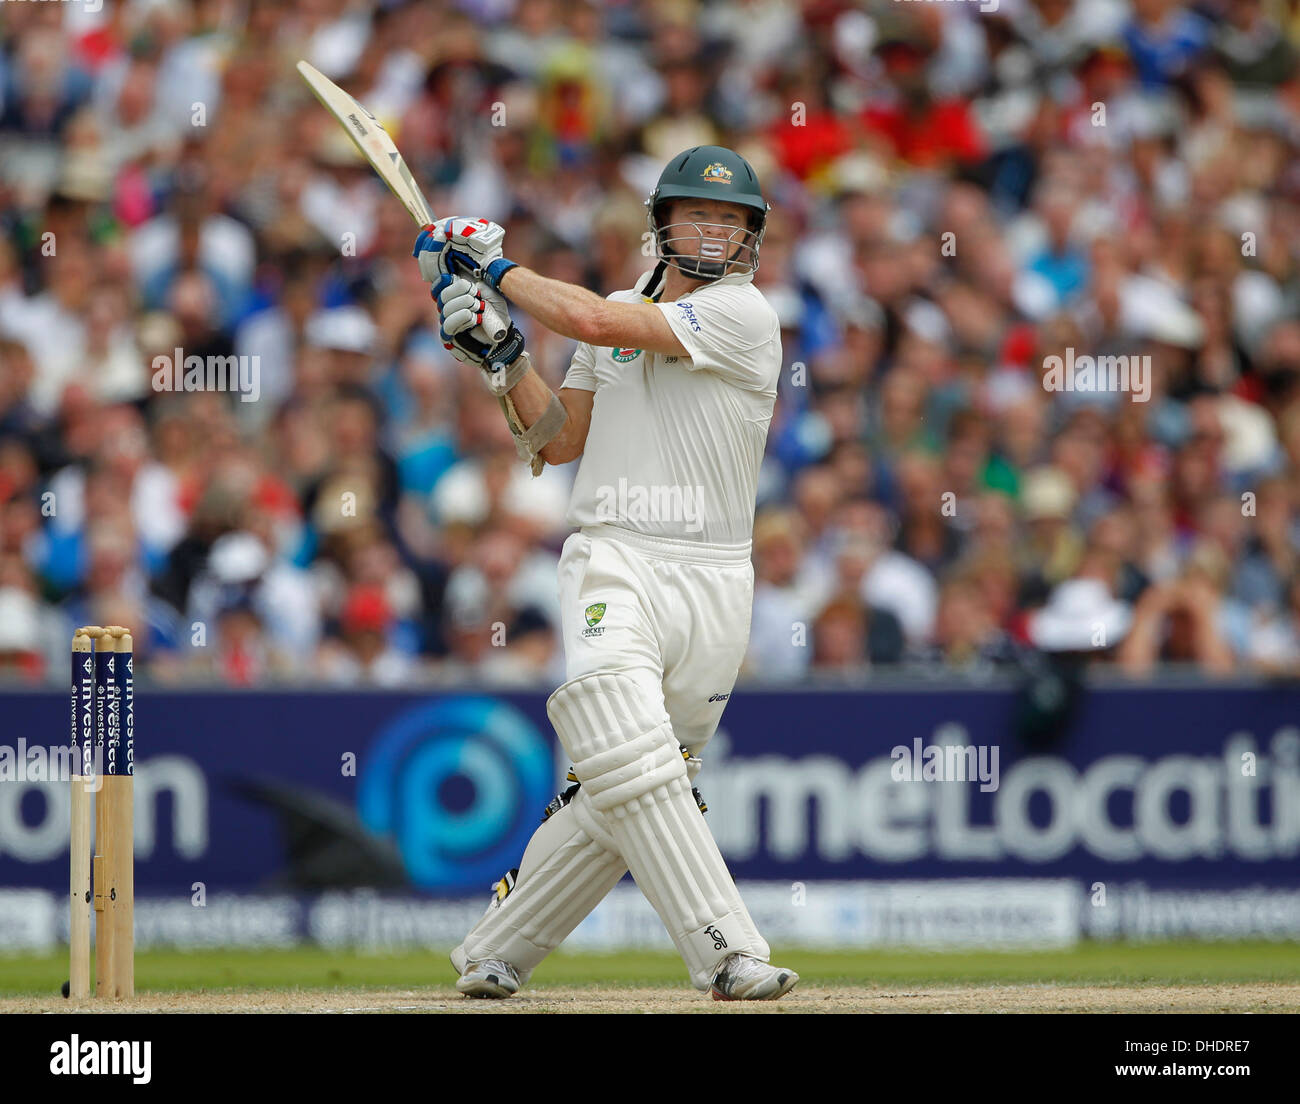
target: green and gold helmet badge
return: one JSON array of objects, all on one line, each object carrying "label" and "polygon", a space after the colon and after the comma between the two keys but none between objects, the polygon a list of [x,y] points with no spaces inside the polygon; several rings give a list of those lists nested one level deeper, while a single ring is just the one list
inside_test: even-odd
[{"label": "green and gold helmet badge", "polygon": [[606,602],[590,604],[585,611],[586,620],[588,625],[593,627],[600,623],[606,611]]}]

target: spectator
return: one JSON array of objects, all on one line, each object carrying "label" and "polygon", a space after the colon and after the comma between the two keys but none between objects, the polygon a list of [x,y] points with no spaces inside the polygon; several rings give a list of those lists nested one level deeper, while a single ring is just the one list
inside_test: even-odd
[{"label": "spectator", "polygon": [[1223,629],[1224,601],[1219,585],[1225,566],[1220,555],[1207,547],[1175,581],[1152,585],[1135,606],[1131,628],[1117,653],[1118,664],[1129,674],[1147,675],[1157,662],[1192,663],[1211,674],[1226,674],[1235,670],[1236,660]]},{"label": "spectator", "polygon": [[[851,677],[899,662],[983,672],[1033,646],[1115,659],[1136,677],[1170,661],[1208,672],[1292,670],[1300,511],[1300,188],[1295,20],[1266,0],[1025,0],[972,18],[952,5],[728,1],[668,6],[534,0],[484,6],[288,1],[277,4],[134,4],[73,20],[43,4],[8,22],[0,60],[0,576],[6,675],[56,679],[69,619],[133,624],[144,678],[498,681],[502,686],[556,678],[554,574],[573,471],[549,467],[535,480],[520,463],[493,396],[442,348],[426,284],[411,261],[411,225],[298,79],[290,61],[304,55],[368,104],[391,130],[436,210],[501,220],[513,259],[609,294],[646,270],[644,197],[666,158],[699,141],[733,144],[756,165],[773,208],[757,282],[778,314],[785,363],[761,477],[748,677],[793,679],[832,670]],[[256,356],[259,396],[155,389],[155,358]],[[1150,359],[1142,395],[1079,372],[1064,390],[1047,389],[1047,357]],[[558,386],[575,346],[516,311],[537,371]]]},{"label": "spectator", "polygon": [[330,681],[346,684],[362,683],[393,687],[409,682],[416,672],[413,656],[392,644],[393,616],[382,585],[362,584],[353,588],[345,601],[339,621],[339,631],[325,640],[317,660],[318,667]]},{"label": "spectator", "polygon": [[1286,594],[1287,601],[1280,613],[1253,636],[1250,643],[1249,662],[1257,670],[1268,675],[1279,675],[1294,679],[1300,678],[1300,572],[1291,578]]},{"label": "spectator", "polygon": [[777,510],[761,514],[756,520],[754,538],[755,588],[749,647],[744,668],[755,677],[788,679],[804,674],[810,663],[810,620],[815,611],[815,600],[799,587],[797,580],[798,570],[804,547],[803,525],[792,512]]},{"label": "spectator", "polygon": [[972,576],[956,575],[943,585],[940,591],[935,627],[935,639],[931,651],[922,654],[928,661],[955,670],[975,670],[1014,664],[1019,658],[1020,650],[1010,636],[1000,627],[985,592]]}]

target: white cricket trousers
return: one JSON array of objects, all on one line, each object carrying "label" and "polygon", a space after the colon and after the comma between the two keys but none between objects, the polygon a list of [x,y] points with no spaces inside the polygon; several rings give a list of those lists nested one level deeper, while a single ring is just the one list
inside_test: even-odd
[{"label": "white cricket trousers", "polygon": [[[646,537],[622,528],[601,525],[585,528],[566,539],[558,568],[567,682],[598,672],[625,671],[668,716],[676,741],[698,756],[717,729],[747,647],[753,596],[753,573],[749,545],[721,546]],[[499,957],[515,967],[523,981],[620,880],[628,868],[602,814],[592,806],[585,787],[538,828],[526,850],[513,885],[502,891],[451,958],[460,971],[470,962]],[[716,956],[739,951],[766,961],[770,952],[740,904],[740,931]],[[688,960],[694,985],[708,988],[708,967]]]},{"label": "white cricket trousers", "polygon": [[749,542],[735,546],[697,545],[690,542],[646,537],[616,526],[592,526],[568,537],[558,567],[567,680],[600,670],[625,669],[652,672],[662,687],[663,702],[679,742],[698,756],[716,730],[737,677],[748,642],[753,595],[753,574]]}]

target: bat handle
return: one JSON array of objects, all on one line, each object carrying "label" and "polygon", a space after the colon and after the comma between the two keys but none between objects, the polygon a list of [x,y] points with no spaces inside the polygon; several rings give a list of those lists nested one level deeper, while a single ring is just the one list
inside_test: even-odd
[{"label": "bat handle", "polygon": [[494,345],[506,337],[508,330],[508,320],[501,316],[494,304],[487,301],[484,305],[483,319],[480,325],[489,342]]}]

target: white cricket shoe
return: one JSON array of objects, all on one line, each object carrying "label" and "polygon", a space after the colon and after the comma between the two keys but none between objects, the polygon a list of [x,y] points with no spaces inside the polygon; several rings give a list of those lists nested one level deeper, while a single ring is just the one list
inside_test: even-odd
[{"label": "white cricket shoe", "polygon": [[799,980],[798,974],[788,969],[778,968],[747,955],[736,953],[724,959],[712,983],[711,991],[714,1000],[775,1000],[789,992]]},{"label": "white cricket shoe", "polygon": [[456,989],[465,996],[497,999],[509,997],[518,991],[520,984],[516,971],[510,964],[502,960],[490,959],[475,963],[469,963],[456,983]]}]

